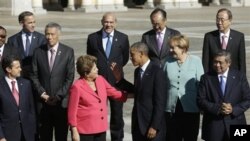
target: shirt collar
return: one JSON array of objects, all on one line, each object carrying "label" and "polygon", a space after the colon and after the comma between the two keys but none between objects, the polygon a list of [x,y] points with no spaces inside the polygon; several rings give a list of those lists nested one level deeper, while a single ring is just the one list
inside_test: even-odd
[{"label": "shirt collar", "polygon": [[57,52],[59,44],[59,41],[55,46],[51,47],[47,46],[48,47],[48,51],[53,48],[55,51],[56,52]]},{"label": "shirt collar", "polygon": [[[106,33],[103,29],[102,32],[102,37],[105,38],[107,37],[108,33]],[[114,36],[114,31],[113,31],[109,34],[111,38],[112,37]]]},{"label": "shirt collar", "polygon": [[223,34],[225,33],[220,32],[220,37],[224,36],[224,35],[228,38],[230,34],[230,28],[227,33]]},{"label": "shirt collar", "polygon": [[5,79],[9,85],[10,84],[11,84],[12,81],[18,82],[17,81],[16,79],[13,79],[13,80],[6,76],[5,75]]},{"label": "shirt collar", "polygon": [[223,76],[225,78],[229,77],[228,76],[228,74],[229,68],[222,74],[218,74],[218,77]]},{"label": "shirt collar", "polygon": [[144,72],[145,71],[150,62],[149,58],[148,61],[146,63],[145,62],[141,68]]},{"label": "shirt collar", "polygon": [[[166,26],[160,33],[162,34],[160,35],[165,35],[166,30]],[[156,31],[156,33],[157,33],[157,32]]]}]

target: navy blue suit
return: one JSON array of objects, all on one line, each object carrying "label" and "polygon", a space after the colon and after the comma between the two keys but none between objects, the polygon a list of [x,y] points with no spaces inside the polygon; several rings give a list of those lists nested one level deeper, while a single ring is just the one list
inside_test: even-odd
[{"label": "navy blue suit", "polygon": [[0,80],[0,138],[4,138],[8,141],[20,141],[21,139],[22,133],[26,141],[35,141],[36,123],[33,96],[32,89],[30,81],[27,80],[22,78],[17,78],[17,82],[19,91],[19,106],[17,106],[16,102],[10,88],[5,79],[5,77],[1,77]]},{"label": "navy blue suit", "polygon": [[23,44],[22,35],[22,31],[20,31],[20,32],[8,38],[8,40],[7,44],[12,47],[14,48],[15,54],[17,54],[22,61],[22,76],[26,78],[30,79],[31,72],[32,68],[31,66],[33,53],[35,49],[35,48],[39,47],[44,44],[46,44],[46,40],[44,35],[40,33],[35,31],[32,33],[31,42],[29,53],[29,55],[27,56],[25,56],[25,52]]},{"label": "navy blue suit", "polygon": [[[203,115],[202,130],[202,139],[209,141],[221,141],[227,136],[226,138],[229,138],[230,129],[230,125],[237,124],[246,124],[246,119],[244,113],[250,106],[250,90],[248,82],[245,75],[237,70],[229,69],[228,75],[226,83],[226,87],[224,97],[222,94],[217,73],[213,72],[208,72],[202,76],[199,85],[199,92],[197,97],[198,105],[204,113]],[[222,102],[231,103],[233,108],[233,112],[229,115],[223,115],[219,112]]]}]

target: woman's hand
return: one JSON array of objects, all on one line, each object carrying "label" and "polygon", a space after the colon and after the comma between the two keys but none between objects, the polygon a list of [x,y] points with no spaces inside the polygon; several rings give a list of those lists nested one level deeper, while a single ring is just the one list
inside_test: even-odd
[{"label": "woman's hand", "polygon": [[72,141],[80,141],[80,137],[76,127],[71,127],[72,137]]}]

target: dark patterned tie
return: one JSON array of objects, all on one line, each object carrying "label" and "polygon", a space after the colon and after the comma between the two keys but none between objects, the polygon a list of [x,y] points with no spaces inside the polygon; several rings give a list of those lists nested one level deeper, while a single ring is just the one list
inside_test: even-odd
[{"label": "dark patterned tie", "polygon": [[26,48],[25,55],[28,56],[29,56],[30,46],[31,45],[29,37],[31,35],[28,33],[26,33]]}]

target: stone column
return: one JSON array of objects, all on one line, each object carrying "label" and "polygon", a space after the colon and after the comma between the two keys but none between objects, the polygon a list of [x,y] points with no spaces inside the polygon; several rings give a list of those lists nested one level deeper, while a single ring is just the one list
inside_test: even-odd
[{"label": "stone column", "polygon": [[82,11],[88,13],[92,12],[96,12],[97,10],[92,0],[82,0],[82,2],[81,7],[76,10]]},{"label": "stone column", "polygon": [[220,5],[220,0],[212,0],[212,1],[209,5],[213,6],[217,6]]},{"label": "stone column", "polygon": [[154,0],[147,0],[144,5],[143,8],[154,8]]},{"label": "stone column", "polygon": [[114,0],[115,7],[116,11],[127,11],[128,9],[128,8],[124,6],[124,1],[122,0]]},{"label": "stone column", "polygon": [[67,11],[74,11],[75,9],[75,0],[68,0],[68,3],[67,8],[64,9]]},{"label": "stone column", "polygon": [[35,15],[40,14],[46,14],[47,12],[43,7],[42,0],[32,0],[32,5],[33,11]]},{"label": "stone column", "polygon": [[96,7],[99,12],[116,11],[115,10],[115,8],[114,1],[108,0],[96,0]]},{"label": "stone column", "polygon": [[[244,0],[222,0],[224,4],[224,1],[227,5],[228,4],[233,7],[242,7],[244,3]],[[248,1],[249,1],[250,0],[248,0]]]},{"label": "stone column", "polygon": [[250,6],[250,0],[244,0],[244,6],[247,6],[245,7]]},{"label": "stone column", "polygon": [[197,2],[199,1],[197,0],[174,0],[176,1],[172,0],[161,0],[159,7],[163,8],[164,9],[183,8],[200,8],[201,6],[201,4]]}]

